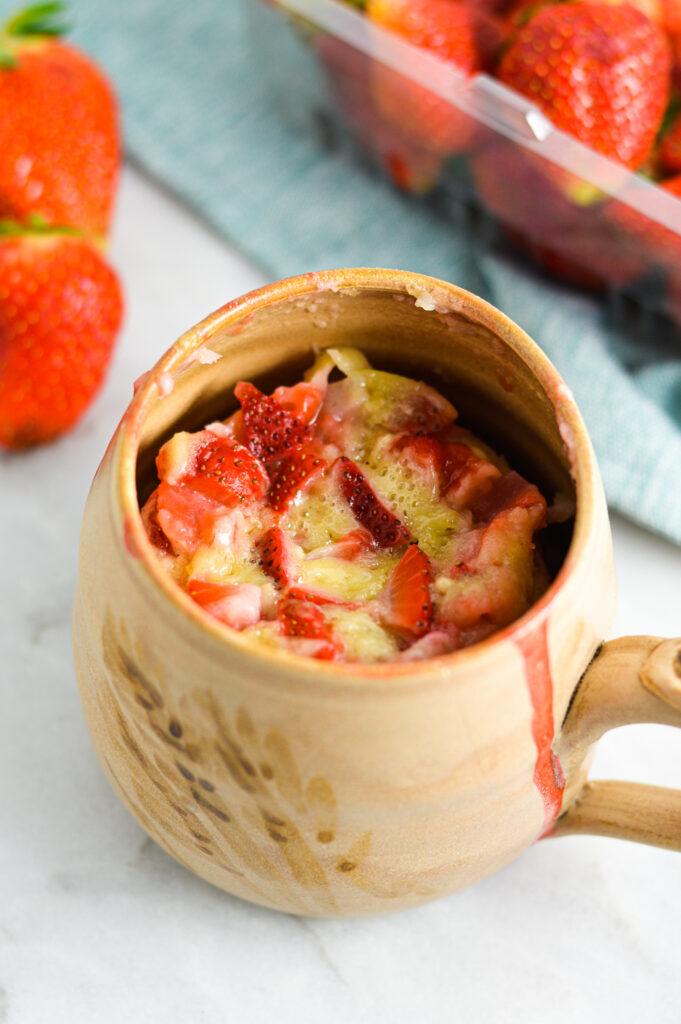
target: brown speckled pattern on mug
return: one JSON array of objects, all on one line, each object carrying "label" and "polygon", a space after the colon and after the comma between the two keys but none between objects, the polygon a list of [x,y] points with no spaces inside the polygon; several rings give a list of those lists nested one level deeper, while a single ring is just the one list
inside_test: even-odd
[{"label": "brown speckled pattern on mug", "polygon": [[[117,781],[124,787],[126,801],[148,832],[183,864],[198,855],[212,859],[213,871],[240,878],[256,900],[271,903],[284,892],[291,904],[317,914],[334,914],[338,909],[329,877],[337,876],[333,885],[353,886],[382,900],[405,896],[414,886],[386,886],[366,873],[362,865],[371,848],[372,834],[369,828],[342,844],[337,840],[338,808],[332,785],[321,776],[302,778],[286,736],[274,728],[260,736],[251,712],[243,705],[226,714],[210,691],[189,684],[179,704],[165,691],[162,665],[108,613],[102,629],[101,646],[104,670],[98,694],[100,716],[111,724],[111,742],[119,744]],[[428,888],[421,887],[420,895],[429,896]]]}]

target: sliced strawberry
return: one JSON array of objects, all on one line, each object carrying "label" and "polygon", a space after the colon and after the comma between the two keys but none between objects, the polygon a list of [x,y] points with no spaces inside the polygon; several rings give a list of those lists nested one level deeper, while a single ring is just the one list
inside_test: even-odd
[{"label": "sliced strawberry", "polygon": [[396,439],[391,448],[400,461],[405,461],[424,476],[432,485],[434,490],[445,498],[450,505],[458,510],[466,509],[471,502],[489,490],[493,481],[501,476],[496,466],[475,454],[469,446],[463,443],[442,441],[438,437],[405,435]]},{"label": "sliced strawberry", "polygon": [[323,613],[318,606],[309,601],[299,600],[286,597],[279,602],[277,609],[277,617],[282,624],[286,635],[290,637],[321,641],[319,648],[311,655],[321,660],[332,660],[340,650],[333,640],[331,624],[327,622]]},{"label": "sliced strawberry", "polygon": [[152,544],[162,552],[169,553],[171,549],[170,542],[160,526],[158,519],[158,488],[150,496],[141,510],[141,516],[148,538]]},{"label": "sliced strawberry", "polygon": [[323,613],[318,606],[309,601],[296,599],[288,596],[280,601],[277,608],[277,617],[283,623],[286,634],[290,636],[299,636],[311,638],[329,637],[331,631]]},{"label": "sliced strawberry", "polygon": [[457,645],[452,633],[441,629],[434,629],[412,644],[396,656],[396,661],[419,661],[441,656],[450,652],[455,649]]},{"label": "sliced strawberry", "polygon": [[292,386],[280,386],[275,389],[272,396],[273,400],[303,423],[308,425],[315,421],[324,397],[324,389],[316,384],[310,382],[302,381]]},{"label": "sliced strawberry", "polygon": [[494,481],[491,488],[472,503],[471,508],[476,522],[490,522],[502,512],[517,508],[531,509],[534,529],[539,529],[546,524],[546,501],[535,486],[529,483],[521,476],[514,471],[510,471]]},{"label": "sliced strawberry", "polygon": [[293,548],[293,543],[288,535],[277,526],[267,529],[255,544],[263,570],[275,580],[280,586],[284,587],[293,582],[296,575]]},{"label": "sliced strawberry", "polygon": [[226,512],[224,506],[200,493],[182,485],[175,485],[162,481],[157,490],[157,519],[161,529],[169,541],[175,554],[193,554],[201,544],[210,544],[213,539],[216,520]]},{"label": "sliced strawberry", "polygon": [[263,496],[269,483],[269,478],[261,462],[248,449],[234,441],[214,435],[197,451],[192,475],[185,478],[183,482],[194,490],[228,507],[232,507],[236,504],[259,499]]},{"label": "sliced strawberry", "polygon": [[223,585],[199,579],[191,579],[187,586],[187,591],[194,601],[215,618],[236,629],[241,630],[258,622],[261,614],[261,589],[255,584],[245,584]]},{"label": "sliced strawberry", "polygon": [[269,464],[269,471],[271,483],[267,498],[269,505],[277,512],[284,511],[295,497],[311,479],[319,475],[327,467],[327,462],[321,455],[322,446],[312,440],[304,449],[298,449],[289,454],[280,457]]},{"label": "sliced strawberry", "polygon": [[389,426],[392,432],[397,433],[401,431],[416,435],[427,434],[437,432],[453,423],[457,413],[452,404],[434,389],[422,382],[418,382],[410,394],[406,403],[393,418]]},{"label": "sliced strawberry", "polygon": [[317,550],[317,555],[321,557],[333,557],[350,561],[375,548],[375,543],[371,533],[362,526],[350,531],[335,542],[329,544]]},{"label": "sliced strawberry", "polygon": [[286,597],[296,600],[310,602],[316,605],[322,605],[326,604],[339,605],[348,608],[355,609],[361,606],[358,603],[345,601],[337,596],[316,589],[297,586],[291,586],[286,592]]},{"label": "sliced strawberry", "polygon": [[433,606],[429,588],[432,578],[429,560],[415,542],[407,550],[393,571],[384,589],[378,599],[381,617],[384,622],[406,638],[415,639],[427,633],[431,625],[433,614]]},{"label": "sliced strawberry", "polygon": [[221,424],[215,424],[215,431],[206,429],[195,434],[180,432],[162,447],[156,459],[157,470],[160,479],[174,485],[183,485],[228,508],[262,498],[269,484],[269,478],[261,462],[249,450],[234,439]]},{"label": "sliced strawberry", "polygon": [[342,653],[342,649],[335,643],[327,639],[321,638],[316,639],[305,637],[287,637],[286,642],[286,649],[291,652],[307,658],[311,658],[328,661],[334,660]]},{"label": "sliced strawberry", "polygon": [[334,464],[334,468],[342,495],[360,524],[366,528],[379,547],[388,547],[405,542],[410,539],[406,528],[397,517],[382,504],[374,492],[366,478],[357,465],[345,456],[341,456]]},{"label": "sliced strawberry", "polygon": [[[242,406],[243,432],[246,445],[253,454],[265,462],[304,446],[311,436],[309,422],[297,415],[296,410],[308,415],[302,402],[297,400],[289,407],[273,396],[268,396],[259,391],[252,383],[240,382],[236,386],[234,392]],[[286,389],[289,393],[295,389]]]}]

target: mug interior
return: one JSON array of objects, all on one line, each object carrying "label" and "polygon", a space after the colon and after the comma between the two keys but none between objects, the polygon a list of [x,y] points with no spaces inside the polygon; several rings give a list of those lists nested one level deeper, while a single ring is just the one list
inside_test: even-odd
[{"label": "mug interior", "polygon": [[[271,285],[229,304],[185,334],[156,366],[134,400],[128,416],[128,468],[135,472],[135,514],[158,482],[154,462],[159,447],[178,430],[198,430],[213,420],[225,418],[238,407],[232,391],[238,380],[250,380],[267,393],[280,384],[295,384],[323,348],[351,345],[360,349],[375,368],[393,371],[426,381],[447,396],[459,411],[459,421],[509,460],[509,465],[538,486],[550,504],[557,495],[576,501],[577,519],[544,530],[543,545],[551,574],[555,577],[571,551],[594,466],[586,432],[571,395],[552,365],[524,332],[493,307],[469,293],[441,281],[405,272],[362,269],[312,274]],[[195,360],[206,349],[220,357],[209,364]]]}]

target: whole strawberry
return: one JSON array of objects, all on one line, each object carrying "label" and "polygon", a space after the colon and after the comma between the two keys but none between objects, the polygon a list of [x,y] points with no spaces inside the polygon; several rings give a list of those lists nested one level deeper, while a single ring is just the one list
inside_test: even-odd
[{"label": "whole strawberry", "polygon": [[[473,3],[456,3],[451,0],[367,0],[366,15],[373,23],[401,37],[411,44],[440,58],[463,76],[468,76],[491,67],[493,55],[501,39],[500,26],[490,14]],[[470,142],[474,129],[472,120],[450,103],[383,64],[376,61],[374,75],[375,96],[378,108],[389,121],[399,127],[405,138],[438,155],[446,156],[465,150]]]},{"label": "whole strawberry", "polygon": [[33,213],[53,225],[69,224],[93,236],[104,237],[108,231],[118,175],[120,156],[117,108],[113,92],[99,68],[85,56],[56,38],[63,31],[61,3],[46,3],[32,7],[10,19],[0,32],[0,217],[23,221]]},{"label": "whole strawberry", "polygon": [[599,152],[631,168],[639,168],[650,152],[662,120],[668,99],[670,76],[670,49],[662,30],[640,11],[628,4],[578,2],[557,4],[539,11],[518,33],[499,64],[499,77],[503,82],[532,99],[555,125]]},{"label": "whole strawberry", "polygon": [[5,222],[0,225],[0,445],[14,450],[51,440],[70,428],[83,413],[103,381],[122,316],[122,296],[117,276],[94,246],[86,238],[61,230],[41,227],[27,228]]}]

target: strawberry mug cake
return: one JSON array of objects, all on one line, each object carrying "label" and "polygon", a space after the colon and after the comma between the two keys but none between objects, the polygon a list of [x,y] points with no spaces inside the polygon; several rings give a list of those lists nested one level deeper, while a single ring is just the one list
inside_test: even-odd
[{"label": "strawberry mug cake", "polygon": [[457,421],[456,408],[430,385],[372,368],[358,349],[341,348],[324,351],[300,382],[265,395],[251,383],[239,382],[234,391],[241,408],[224,422],[213,422],[197,433],[177,432],[160,450],[156,462],[160,482],[141,510],[148,537],[166,570],[207,613],[233,629],[246,632],[264,643],[317,659],[363,662],[418,660],[438,656],[483,639],[521,616],[548,586],[549,577],[535,536],[547,523],[547,504],[542,494]]}]

